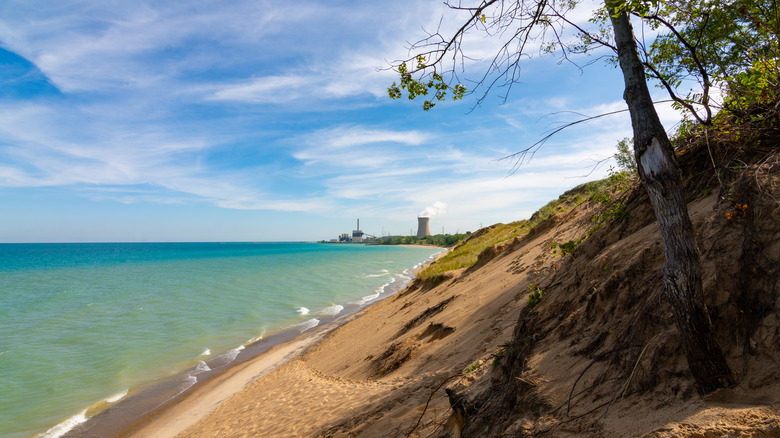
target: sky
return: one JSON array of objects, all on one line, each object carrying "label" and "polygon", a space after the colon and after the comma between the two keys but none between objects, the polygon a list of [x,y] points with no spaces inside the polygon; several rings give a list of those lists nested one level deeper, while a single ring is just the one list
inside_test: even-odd
[{"label": "sky", "polygon": [[[622,75],[612,66],[598,60],[584,69],[531,49],[522,63],[520,80],[503,100],[504,89],[495,90],[478,106],[479,91],[457,102],[442,102],[426,113],[420,101],[390,100],[385,89],[396,79],[388,62],[409,57],[409,41],[417,41],[441,22],[444,31],[461,22],[441,2],[426,0],[387,2],[230,0],[154,1],[61,0],[56,2],[0,0],[0,242],[295,241],[329,240],[354,229],[359,218],[362,231],[375,236],[416,233],[417,215],[429,214],[432,233],[476,231],[479,227],[523,219],[570,187],[607,175],[610,162],[593,171],[594,163],[615,154],[617,141],[632,135],[626,112],[570,128],[554,136],[528,161],[513,172],[513,162],[501,158],[537,143],[550,129],[585,116],[624,109]],[[497,41],[473,34],[466,39],[468,55],[474,59],[459,75],[470,90],[491,57]],[[670,130],[680,117],[667,106],[658,107],[663,122]]]}]

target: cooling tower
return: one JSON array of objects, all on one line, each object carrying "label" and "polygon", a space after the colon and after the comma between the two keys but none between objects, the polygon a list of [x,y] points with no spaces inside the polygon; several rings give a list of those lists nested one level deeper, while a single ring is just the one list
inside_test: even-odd
[{"label": "cooling tower", "polygon": [[418,224],[417,237],[423,237],[431,235],[429,225],[429,217],[418,217]]}]

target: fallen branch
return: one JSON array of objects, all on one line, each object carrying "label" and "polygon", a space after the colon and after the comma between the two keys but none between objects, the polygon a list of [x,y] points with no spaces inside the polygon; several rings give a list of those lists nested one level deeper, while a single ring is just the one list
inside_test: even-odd
[{"label": "fallen branch", "polygon": [[452,379],[456,377],[460,377],[464,375],[463,373],[458,373],[448,377],[441,382],[430,394],[423,410],[415,425],[406,433],[406,437],[409,438],[413,432],[417,429],[427,409],[432,398],[437,391],[447,382]]}]

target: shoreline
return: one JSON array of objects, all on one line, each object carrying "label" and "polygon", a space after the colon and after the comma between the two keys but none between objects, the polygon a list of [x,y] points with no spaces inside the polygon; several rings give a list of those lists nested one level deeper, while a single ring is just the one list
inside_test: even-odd
[{"label": "shoreline", "polygon": [[[207,415],[223,402],[257,379],[301,355],[308,349],[316,345],[330,332],[361,315],[376,304],[402,291],[413,281],[420,269],[432,263],[446,253],[447,248],[414,265],[395,275],[409,276],[408,280],[402,285],[392,281],[384,285],[376,297],[361,305],[356,302],[344,303],[341,313],[331,316],[318,316],[317,326],[306,328],[306,322],[283,328],[247,345],[237,346],[237,353],[232,361],[224,364],[212,366],[220,357],[212,359],[211,364],[206,362],[206,371],[198,371],[200,366],[133,388],[123,398],[105,408],[106,400],[99,402],[85,409],[81,414],[104,408],[59,436],[68,438],[82,436],[141,437],[154,436],[165,437],[174,436]],[[189,377],[195,380],[186,387],[180,388]],[[163,426],[155,423],[162,418],[166,418]]]},{"label": "shoreline", "polygon": [[[122,399],[79,424],[62,436],[66,438],[82,436],[112,436],[116,437],[129,436],[146,424],[180,405],[188,399],[204,391],[208,391],[233,376],[246,374],[247,369],[254,373],[246,384],[281,365],[301,351],[316,340],[318,334],[338,325],[331,322],[301,333],[293,327],[276,332],[241,349],[234,360],[222,366],[212,368],[196,375],[197,381],[188,387],[180,390],[180,388],[193,369],[148,383],[132,391]],[[250,366],[259,363],[260,367]],[[341,319],[349,319],[348,315]]]},{"label": "shoreline", "polygon": [[360,314],[362,310],[325,325],[308,331],[270,346],[258,354],[231,363],[223,369],[216,370],[211,376],[165,402],[161,405],[138,415],[128,416],[126,411],[110,414],[110,409],[92,418],[92,425],[88,427],[89,421],[71,431],[66,437],[71,436],[142,437],[172,437],[181,432],[208,414],[223,402],[259,378],[299,356],[333,330]]}]

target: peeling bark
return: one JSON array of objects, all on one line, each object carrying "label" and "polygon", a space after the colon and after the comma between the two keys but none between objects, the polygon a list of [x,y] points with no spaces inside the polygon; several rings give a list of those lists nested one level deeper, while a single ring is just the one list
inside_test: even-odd
[{"label": "peeling bark", "polygon": [[628,105],[633,127],[635,156],[641,181],[647,192],[658,223],[665,250],[666,263],[664,273],[665,293],[670,302],[690,370],[697,382],[699,393],[704,394],[733,383],[732,374],[719,345],[713,334],[712,325],[704,302],[698,254],[695,244],[692,226],[684,199],[680,174],[672,146],[655,110],[648,90],[643,66],[639,57],[632,27],[625,10],[615,16],[608,0],[606,5],[613,14],[612,21],[620,65],[625,81],[624,98]]}]

